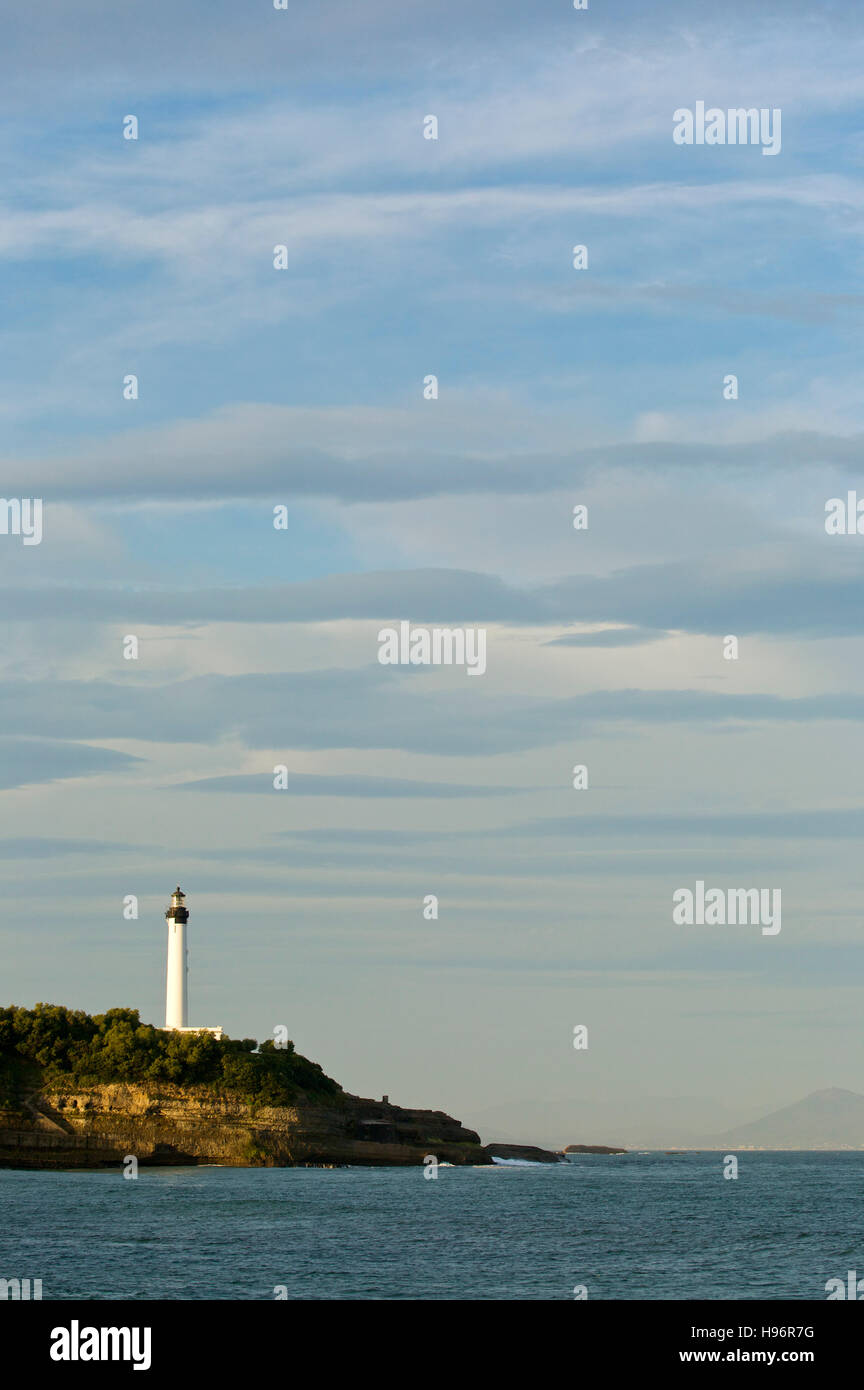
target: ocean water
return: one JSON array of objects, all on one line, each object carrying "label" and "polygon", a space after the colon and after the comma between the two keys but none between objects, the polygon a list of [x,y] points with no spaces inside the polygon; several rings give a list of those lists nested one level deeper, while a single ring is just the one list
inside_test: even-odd
[{"label": "ocean water", "polygon": [[275,1169],[181,1168],[140,1170],[137,1180],[124,1180],[119,1171],[82,1173],[0,1171],[0,1278],[42,1278],[44,1299],[273,1299],[280,1285],[290,1299],[517,1300],[573,1299],[575,1285],[586,1285],[589,1299],[826,1299],[825,1282],[856,1268],[864,1276],[864,1152],[833,1153],[739,1153],[739,1179],[723,1178],[723,1154],[584,1156],[559,1165],[440,1168],[437,1179],[425,1179],[421,1168]]}]

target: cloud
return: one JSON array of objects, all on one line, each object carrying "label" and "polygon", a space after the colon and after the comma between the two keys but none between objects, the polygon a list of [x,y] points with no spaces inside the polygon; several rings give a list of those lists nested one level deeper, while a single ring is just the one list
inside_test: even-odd
[{"label": "cloud", "polygon": [[[450,567],[339,574],[289,584],[210,589],[105,588],[6,587],[6,620],[30,622],[51,618],[171,626],[220,622],[253,623],[320,623],[341,620],[451,624],[495,623],[548,628],[578,623],[627,625],[602,632],[566,632],[544,642],[546,646],[612,649],[661,640],[665,633],[798,635],[817,638],[860,635],[864,630],[859,575],[845,542],[790,534],[785,544],[721,552],[708,558],[631,566],[606,575],[576,574],[541,584],[516,586],[499,577]],[[822,522],[822,515],[814,517],[814,532]]]},{"label": "cloud", "polygon": [[0,739],[0,789],[4,790],[126,770],[141,760],[124,753],[78,743],[35,737],[2,735]]},{"label": "cloud", "polygon": [[556,647],[599,648],[614,648],[634,646],[662,640],[669,634],[665,629],[632,628],[611,628],[598,631],[579,633],[569,633],[544,643],[545,646]]},{"label": "cloud", "polygon": [[[516,426],[510,411],[500,425],[469,417],[479,404],[464,402],[456,411],[422,412],[422,400],[417,408],[352,407],[324,409],[244,404],[221,407],[207,416],[90,440],[62,455],[3,460],[4,496],[42,496],[48,509],[53,501],[73,499],[214,501],[260,497],[272,504],[300,498],[328,498],[351,503],[484,493],[490,496],[530,494],[566,490],[611,470],[646,469],[670,476],[749,469],[757,472],[832,465],[860,478],[864,461],[864,434],[845,436],[800,430],[728,443],[689,441],[635,441],[549,449],[549,426],[535,422],[536,411],[525,412],[522,428],[527,440],[515,453],[511,444]],[[531,448],[528,438],[542,441]]]},{"label": "cloud", "polygon": [[[232,739],[252,749],[391,749],[445,755],[482,756],[554,745],[595,729],[624,724],[649,726],[699,724],[715,729],[766,723],[858,722],[864,719],[864,695],[827,693],[793,698],[770,694],[722,694],[690,690],[600,690],[563,698],[528,698],[496,692],[492,699],[463,679],[444,689],[431,687],[428,671],[374,666],[362,669],[230,676],[207,676],[146,687],[100,681],[10,681],[0,684],[0,720],[9,733],[33,738],[41,732],[76,740],[92,738],[201,743]],[[108,769],[121,766],[123,756],[92,749],[87,756],[72,750],[71,763],[90,755]],[[20,763],[16,775],[23,776],[28,769]]]},{"label": "cloud", "polygon": [[[327,775],[305,774],[289,771],[288,784],[283,793],[288,799],[296,796],[331,797],[451,799],[509,795],[521,789],[510,787],[486,786],[357,775]],[[216,793],[273,794],[274,790],[272,769],[262,773],[220,776],[172,785],[171,790],[191,790]]]},{"label": "cloud", "polygon": [[83,859],[86,864],[92,856],[99,858],[117,855],[130,856],[148,852],[150,848],[137,843],[133,844],[94,839],[89,840],[55,837],[8,837],[0,840],[0,859],[16,861],[27,859],[44,859],[54,861],[59,858],[70,856]]},{"label": "cloud", "polygon": [[756,812],[746,810],[718,813],[705,813],[697,809],[685,813],[643,812],[632,814],[583,813],[567,817],[540,819],[496,830],[495,836],[519,839],[538,837],[566,837],[572,843],[585,839],[626,837],[649,841],[670,837],[707,839],[712,841],[745,839],[858,840],[864,832],[864,807],[848,807],[776,810]]}]

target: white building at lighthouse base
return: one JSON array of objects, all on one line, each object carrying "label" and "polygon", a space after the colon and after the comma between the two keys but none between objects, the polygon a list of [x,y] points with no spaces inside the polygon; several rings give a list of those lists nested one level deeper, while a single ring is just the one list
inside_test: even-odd
[{"label": "white building at lighthouse base", "polygon": [[173,1027],[165,1026],[158,1031],[168,1031],[182,1033],[208,1033],[218,1039],[222,1038],[224,1034],[224,1030],[221,1026],[179,1027]]}]

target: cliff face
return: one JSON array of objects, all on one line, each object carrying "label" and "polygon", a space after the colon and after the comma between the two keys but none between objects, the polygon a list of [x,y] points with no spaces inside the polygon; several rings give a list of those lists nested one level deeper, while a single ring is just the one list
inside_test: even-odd
[{"label": "cliff face", "polygon": [[200,1088],[185,1088],[163,1083],[114,1084],[33,1091],[13,1110],[0,1111],[0,1167],[31,1168],[97,1167],[120,1164],[126,1155],[135,1155],[142,1164],[223,1164],[229,1166],[292,1166],[333,1164],[372,1165],[422,1165],[425,1155],[434,1155],[439,1162],[462,1164],[490,1162],[477,1134],[441,1112],[412,1110],[343,1094],[331,1100],[303,1100],[291,1107],[259,1106]]}]

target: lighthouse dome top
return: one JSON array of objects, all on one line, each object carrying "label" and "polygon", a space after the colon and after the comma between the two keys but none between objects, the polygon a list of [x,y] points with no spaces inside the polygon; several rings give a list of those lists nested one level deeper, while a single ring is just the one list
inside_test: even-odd
[{"label": "lighthouse dome top", "polygon": [[185,895],[178,885],[171,897],[171,904],[164,914],[167,920],[174,920],[178,922],[187,922],[189,914],[185,906]]}]

